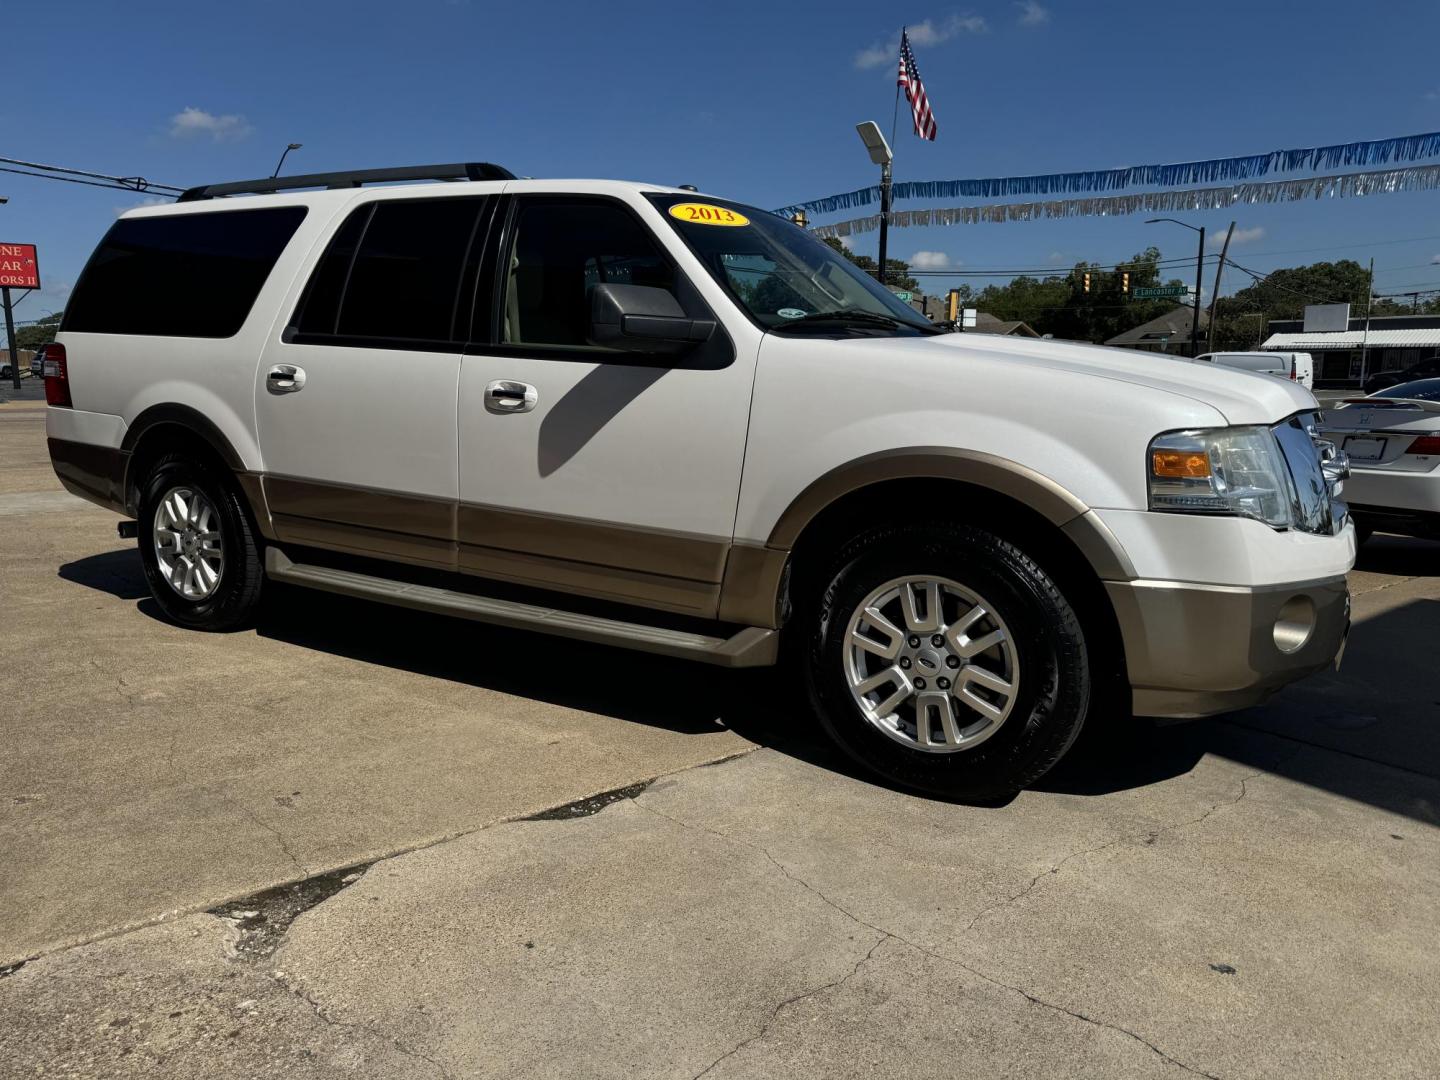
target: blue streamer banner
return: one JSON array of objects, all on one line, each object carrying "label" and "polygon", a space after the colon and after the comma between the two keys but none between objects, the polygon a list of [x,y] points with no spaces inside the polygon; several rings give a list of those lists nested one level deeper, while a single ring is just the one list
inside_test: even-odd
[{"label": "blue streamer banner", "polygon": [[[1118,191],[1133,187],[1160,187],[1248,180],[1271,173],[1415,161],[1440,155],[1440,132],[1301,149],[1279,150],[1263,154],[1156,165],[1131,166],[1114,169],[996,178],[902,182],[893,185],[892,199],[991,198],[1030,194],[1068,194]],[[879,202],[879,185],[791,205],[773,212],[788,218],[800,210],[813,214],[826,214]]]},{"label": "blue streamer banner", "polygon": [[[1359,197],[1377,194],[1440,190],[1440,164],[1388,170],[1339,174],[1290,180],[1240,184],[1232,186],[1087,197],[1072,199],[899,211],[891,211],[890,222],[893,227],[942,226],[1094,216],[1215,210],[1241,205],[1284,203],[1309,199]],[[879,229],[880,214],[816,227],[809,231],[817,238],[844,237]]]}]

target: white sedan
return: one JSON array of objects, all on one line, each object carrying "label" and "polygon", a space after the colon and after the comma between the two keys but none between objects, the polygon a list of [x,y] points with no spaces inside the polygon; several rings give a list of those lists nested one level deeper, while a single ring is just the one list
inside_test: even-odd
[{"label": "white sedan", "polygon": [[1440,539],[1440,377],[1403,383],[1364,398],[1349,399],[1324,414],[1321,433],[1347,453],[1352,470],[1343,490],[1362,542],[1375,530]]}]

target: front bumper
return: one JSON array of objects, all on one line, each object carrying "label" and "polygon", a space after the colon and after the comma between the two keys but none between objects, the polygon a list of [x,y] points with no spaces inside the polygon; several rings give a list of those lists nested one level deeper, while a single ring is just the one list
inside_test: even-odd
[{"label": "front bumper", "polygon": [[1346,578],[1342,576],[1318,581],[1251,588],[1150,580],[1105,583],[1120,625],[1133,695],[1133,708],[1136,715],[1181,718],[1205,716],[1258,704],[1286,684],[1323,669],[1334,661],[1348,632],[1350,607]]}]

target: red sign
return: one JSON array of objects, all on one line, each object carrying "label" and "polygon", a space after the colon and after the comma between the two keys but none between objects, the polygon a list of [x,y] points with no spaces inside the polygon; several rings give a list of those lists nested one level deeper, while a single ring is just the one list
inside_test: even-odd
[{"label": "red sign", "polygon": [[35,245],[0,243],[0,287],[28,289],[40,289],[37,257]]}]

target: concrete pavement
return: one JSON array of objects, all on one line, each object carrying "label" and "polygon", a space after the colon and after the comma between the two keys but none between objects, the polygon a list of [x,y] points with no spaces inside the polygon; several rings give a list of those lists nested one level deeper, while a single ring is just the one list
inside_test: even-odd
[{"label": "concrete pavement", "polygon": [[[206,636],[162,622],[148,597],[134,542],[115,538],[116,516],[63,493],[50,470],[43,442],[43,411],[14,403],[0,412],[0,607],[5,645],[14,660],[0,668],[0,813],[0,965],[305,876],[419,846],[511,817],[733,754],[752,745],[723,726],[731,692],[716,685],[718,672],[309,593],[280,594],[254,632]],[[557,681],[528,664],[534,648],[561,650],[570,680]]]},{"label": "concrete pavement", "polygon": [[[1002,807],[960,806],[899,793],[856,776],[824,747],[767,673],[730,674],[597,649],[575,653],[570,683],[528,673],[527,655],[549,642],[321,597],[284,597],[253,634],[183,634],[151,615],[133,551],[113,539],[113,517],[20,483],[35,439],[0,406],[0,510],[0,605],[35,659],[0,675],[0,771],[0,955],[29,961],[0,975],[0,1076],[585,1077],[1428,1077],[1440,1072],[1440,905],[1440,674],[1432,663],[1440,547],[1384,537],[1366,548],[1352,582],[1356,623],[1344,667],[1225,720],[1158,728],[1139,722],[1095,726],[1049,778]],[[577,806],[517,821],[572,798]]]}]

